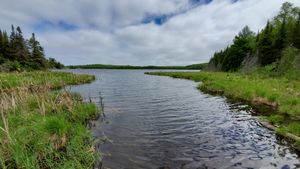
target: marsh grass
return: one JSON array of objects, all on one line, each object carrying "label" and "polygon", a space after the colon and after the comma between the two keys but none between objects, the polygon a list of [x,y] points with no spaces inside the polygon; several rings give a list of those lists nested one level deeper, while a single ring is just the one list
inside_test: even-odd
[{"label": "marsh grass", "polygon": [[98,155],[94,150],[91,135],[86,126],[89,119],[96,118],[99,112],[94,104],[88,103],[83,103],[79,95],[70,93],[64,90],[58,91],[53,91],[50,89],[62,87],[66,84],[77,84],[91,81],[93,77],[85,75],[76,75],[68,73],[35,72],[32,73],[0,74],[1,83],[0,102],[0,112],[1,116],[0,123],[0,168],[29,168],[92,168]]},{"label": "marsh grass", "polygon": [[28,89],[36,90],[40,87],[44,88],[45,86],[49,88],[54,89],[62,87],[66,85],[73,85],[85,83],[93,81],[95,78],[94,76],[86,75],[82,74],[82,75],[75,74],[64,72],[47,72],[41,71],[39,72],[32,72],[10,73],[0,73],[0,90],[5,90],[25,88]]},{"label": "marsh grass", "polygon": [[245,101],[253,105],[261,105],[264,107],[269,107],[268,111],[269,111],[267,119],[272,123],[280,127],[279,132],[288,132],[300,136],[300,122],[299,124],[300,116],[300,81],[294,80],[284,77],[271,78],[260,74],[253,74],[249,75],[238,73],[212,72],[152,72],[147,74],[153,75],[168,76],[176,78],[181,78],[193,80],[201,83],[198,88],[203,91],[214,94],[223,95],[235,99]]}]

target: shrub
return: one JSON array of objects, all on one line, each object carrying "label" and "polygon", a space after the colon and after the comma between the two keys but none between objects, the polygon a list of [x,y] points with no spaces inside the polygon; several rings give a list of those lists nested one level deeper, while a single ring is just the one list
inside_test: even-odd
[{"label": "shrub", "polygon": [[299,49],[293,47],[289,47],[285,49],[282,54],[282,58],[279,60],[277,70],[278,75],[285,76],[290,79],[299,79],[298,74],[299,76],[300,70],[300,56]]}]

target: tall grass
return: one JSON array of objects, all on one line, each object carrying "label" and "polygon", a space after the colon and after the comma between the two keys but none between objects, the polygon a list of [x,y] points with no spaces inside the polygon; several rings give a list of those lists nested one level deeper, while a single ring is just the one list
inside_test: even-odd
[{"label": "tall grass", "polygon": [[46,86],[53,89],[62,87],[66,85],[73,85],[85,83],[93,81],[95,78],[94,76],[86,75],[82,74],[82,75],[75,74],[63,72],[47,72],[42,71],[38,72],[32,72],[10,73],[0,73],[0,90],[5,90],[19,88],[31,88],[35,87]]},{"label": "tall grass", "polygon": [[[211,72],[154,72],[146,74],[168,76],[176,78],[183,78],[203,82],[199,85],[199,89],[205,92],[224,95],[232,98],[246,101],[254,105],[263,105],[263,107],[269,107],[268,112],[272,116],[268,117],[271,123],[275,123],[290,132],[299,136],[300,131],[300,81],[294,80],[284,77],[271,78],[258,74],[247,75],[239,73]],[[290,124],[294,124],[291,128]],[[297,124],[299,127],[295,127]]]},{"label": "tall grass", "polygon": [[92,168],[96,160],[97,154],[94,150],[90,133],[86,126],[88,120],[97,117],[99,112],[94,104],[83,103],[78,96],[66,91],[51,91],[52,88],[61,87],[66,84],[77,84],[90,81],[94,78],[86,75],[76,75],[69,73],[32,72],[30,73],[0,74],[1,82],[5,81],[5,83],[1,83],[0,102],[1,106],[0,111],[1,116],[0,123],[0,168],[56,168]]}]

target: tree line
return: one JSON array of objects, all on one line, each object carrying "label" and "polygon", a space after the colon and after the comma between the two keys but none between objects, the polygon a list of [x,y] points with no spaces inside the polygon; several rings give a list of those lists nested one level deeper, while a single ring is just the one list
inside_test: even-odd
[{"label": "tree line", "polygon": [[288,55],[289,54],[294,53],[294,55],[299,55],[300,43],[300,7],[294,7],[293,3],[285,2],[282,6],[280,11],[272,20],[268,21],[265,27],[259,32],[255,33],[250,30],[248,26],[244,27],[240,33],[235,37],[232,44],[225,49],[215,53],[211,59],[210,59],[208,68],[211,70],[220,71],[237,71],[246,68],[260,67],[264,67],[268,65],[273,65],[274,70],[279,66],[282,61],[284,54]]},{"label": "tree line", "polygon": [[165,69],[182,70],[201,70],[206,68],[207,67],[207,63],[202,63],[204,64],[196,64],[184,66],[150,66],[152,65],[146,66],[141,66],[123,65],[113,65],[97,64],[79,65],[74,65],[66,66],[67,68],[74,69]]},{"label": "tree line", "polygon": [[29,39],[24,39],[22,31],[19,26],[15,29],[13,25],[11,27],[11,32],[9,36],[6,31],[0,30],[0,71],[10,71],[33,70],[43,70],[51,68],[62,68],[64,65],[52,58],[47,59],[44,53],[44,49],[36,38],[34,32]]}]

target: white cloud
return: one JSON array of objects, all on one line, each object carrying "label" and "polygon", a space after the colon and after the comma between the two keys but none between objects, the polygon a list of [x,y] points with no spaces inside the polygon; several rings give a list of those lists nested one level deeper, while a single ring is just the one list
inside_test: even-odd
[{"label": "white cloud", "polygon": [[[1,2],[0,13],[1,18],[0,23],[5,29],[9,29],[10,24],[20,25],[28,33],[34,31],[33,26],[42,21],[47,21],[55,23],[62,21],[72,25],[76,25],[78,29],[66,31],[57,27],[52,27],[45,31],[37,32],[38,37],[44,47],[48,56],[56,58],[66,64],[79,64],[94,63],[117,64],[148,65],[182,65],[208,61],[214,51],[219,50],[225,47],[229,44],[236,33],[245,25],[249,25],[252,30],[256,31],[260,29],[265,25],[266,21],[274,16],[283,2],[282,0],[242,0],[232,4],[230,0],[215,0],[210,4],[198,7],[172,18],[167,22],[161,26],[155,25],[154,23],[146,24],[132,24],[142,20],[146,14],[164,14],[176,11],[181,8],[185,8],[188,4],[188,0],[147,0],[143,1],[137,0],[83,0],[75,1],[71,0],[49,1],[27,0],[28,1],[18,0],[7,1],[3,0],[5,2]],[[299,0],[289,0],[294,3],[300,5]]]}]

